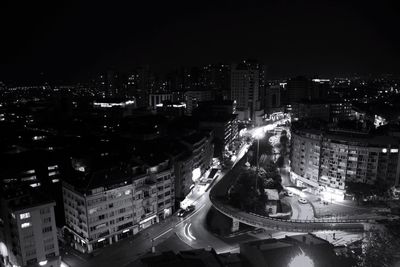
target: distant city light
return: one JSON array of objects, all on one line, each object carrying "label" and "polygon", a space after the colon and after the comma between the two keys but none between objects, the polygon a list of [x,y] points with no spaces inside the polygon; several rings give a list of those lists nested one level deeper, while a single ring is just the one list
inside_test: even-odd
[{"label": "distant city light", "polygon": [[120,107],[125,107],[125,106],[134,104],[136,102],[133,100],[130,100],[122,102],[117,103],[117,102],[112,103],[102,102],[94,102],[93,105],[96,106],[103,108]]}]

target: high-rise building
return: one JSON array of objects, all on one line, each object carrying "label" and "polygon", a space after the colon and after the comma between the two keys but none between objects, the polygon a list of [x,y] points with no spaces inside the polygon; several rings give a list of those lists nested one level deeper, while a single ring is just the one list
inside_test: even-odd
[{"label": "high-rise building", "polygon": [[278,108],[281,106],[281,89],[280,85],[271,85],[269,86],[265,86],[263,90],[261,95],[262,107],[266,113],[272,113]]},{"label": "high-rise building", "polygon": [[95,82],[96,89],[100,91],[101,95],[104,97],[113,97],[120,96],[123,92],[123,86],[121,78],[117,72],[110,70],[106,72],[101,74],[97,77],[97,78]]},{"label": "high-rise building", "polygon": [[203,67],[200,74],[200,85],[204,88],[211,90],[215,99],[220,100],[227,100],[231,98],[230,91],[230,65],[226,64],[210,64]]},{"label": "high-rise building", "polygon": [[290,104],[299,102],[303,100],[307,100],[326,99],[329,93],[330,87],[330,80],[326,79],[309,79],[303,76],[299,76],[288,80],[286,86],[285,95],[284,100],[285,104]]},{"label": "high-rise building", "polygon": [[161,104],[165,102],[169,102],[172,101],[172,94],[168,93],[153,93],[149,95],[149,106],[154,109],[158,106],[157,105]]},{"label": "high-rise building", "polygon": [[2,266],[37,266],[37,264],[41,266],[60,266],[60,259],[54,211],[55,202],[44,199],[43,196],[23,188],[6,188],[1,192],[0,227],[0,249]]},{"label": "high-rise building", "polygon": [[213,100],[212,99],[212,92],[209,90],[199,90],[193,91],[195,90],[191,90],[186,92],[185,91],[185,96],[186,108],[187,114],[191,115],[193,110],[198,107],[198,103],[200,102]]},{"label": "high-rise building", "polygon": [[130,96],[134,96],[136,100],[138,107],[147,107],[149,103],[149,94],[152,93],[155,85],[155,78],[149,67],[145,66],[137,69],[131,73],[128,77],[127,84],[127,94]]},{"label": "high-rise building", "polygon": [[265,83],[259,78],[262,78],[264,74],[263,68],[257,63],[252,62],[248,61],[244,61],[239,64],[233,64],[231,67],[231,99],[236,100],[237,106],[237,111],[239,114],[239,120],[249,120],[247,119],[255,120],[256,113],[260,108],[260,100],[259,96],[261,84]]}]

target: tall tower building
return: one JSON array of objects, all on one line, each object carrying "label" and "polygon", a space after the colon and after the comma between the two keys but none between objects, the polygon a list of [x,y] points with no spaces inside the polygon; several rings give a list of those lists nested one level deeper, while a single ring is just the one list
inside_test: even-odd
[{"label": "tall tower building", "polygon": [[260,72],[263,77],[264,72],[259,64],[257,63],[246,61],[244,61],[239,64],[233,64],[231,68],[231,96],[232,100],[236,100],[237,106],[237,110],[239,114],[239,120],[245,120],[250,119],[254,120],[255,118],[256,111],[260,109],[259,95],[260,87]]}]

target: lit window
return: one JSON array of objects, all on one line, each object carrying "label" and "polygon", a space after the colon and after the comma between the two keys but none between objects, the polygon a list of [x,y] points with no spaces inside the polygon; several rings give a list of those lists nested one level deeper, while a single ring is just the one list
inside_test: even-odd
[{"label": "lit window", "polygon": [[131,192],[131,190],[126,190],[125,193],[125,195],[129,195]]},{"label": "lit window", "polygon": [[31,217],[29,212],[25,213],[20,214],[20,219],[23,220],[21,219],[26,219]]},{"label": "lit window", "polygon": [[48,166],[48,170],[54,170],[58,168],[58,165],[54,165],[52,166]]},{"label": "lit window", "polygon": [[398,149],[390,149],[390,152],[393,153],[398,153]]},{"label": "lit window", "polygon": [[34,188],[39,186],[42,184],[38,183],[34,183],[29,185]]},{"label": "lit window", "polygon": [[31,223],[29,222],[25,222],[27,223],[22,223],[21,225],[21,229],[22,227],[23,229],[31,226]]}]

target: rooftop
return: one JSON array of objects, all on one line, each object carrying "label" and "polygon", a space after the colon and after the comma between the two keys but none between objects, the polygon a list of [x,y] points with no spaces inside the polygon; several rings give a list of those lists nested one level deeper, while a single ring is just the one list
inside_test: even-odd
[{"label": "rooftop", "polygon": [[36,189],[18,185],[3,185],[1,189],[1,198],[9,203],[9,207],[14,211],[22,210],[33,207],[47,204],[54,203],[51,199],[47,198],[44,194]]}]

